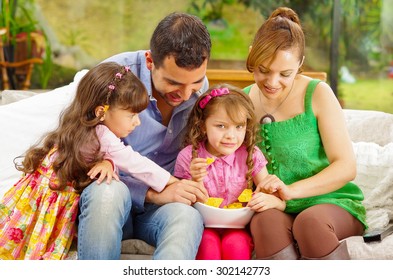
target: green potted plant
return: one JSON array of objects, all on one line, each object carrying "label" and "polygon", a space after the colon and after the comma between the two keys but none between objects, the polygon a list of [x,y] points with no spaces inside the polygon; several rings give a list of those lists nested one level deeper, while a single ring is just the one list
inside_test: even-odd
[{"label": "green potted plant", "polygon": [[[7,62],[14,62],[25,61],[29,59],[38,58],[34,63],[39,63],[41,82],[41,87],[45,88],[50,74],[52,62],[49,41],[45,39],[47,38],[37,20],[34,19],[34,0],[3,0],[1,3],[1,12],[0,27],[5,28],[7,32],[3,39],[4,51],[4,57]],[[13,88],[17,88],[18,76],[26,75],[30,65],[7,69],[8,76]]]}]

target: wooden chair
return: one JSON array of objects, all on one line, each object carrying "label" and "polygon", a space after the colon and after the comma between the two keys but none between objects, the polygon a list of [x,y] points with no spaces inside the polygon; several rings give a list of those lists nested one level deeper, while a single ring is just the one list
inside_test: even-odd
[{"label": "wooden chair", "polygon": [[[15,61],[7,61],[4,54],[4,46],[3,41],[8,35],[7,28],[0,28],[0,62],[2,81],[3,89],[11,89],[11,78],[10,73],[13,73],[13,77],[17,77],[17,80],[13,82],[15,89],[19,89],[26,90],[30,88],[31,82],[30,82],[33,69],[35,64],[42,64],[43,60],[38,57],[28,57],[27,53],[15,57]],[[17,41],[15,48],[20,48],[23,42]],[[34,45],[32,42],[32,48]]]},{"label": "wooden chair", "polygon": [[[209,82],[210,86],[217,84],[226,83],[231,84],[240,88],[243,88],[254,83],[254,78],[252,73],[250,73],[246,70],[238,70],[216,69],[207,69],[206,75],[207,75]],[[308,76],[312,78],[319,79],[326,82],[327,78],[327,72],[302,72],[302,74]]]}]

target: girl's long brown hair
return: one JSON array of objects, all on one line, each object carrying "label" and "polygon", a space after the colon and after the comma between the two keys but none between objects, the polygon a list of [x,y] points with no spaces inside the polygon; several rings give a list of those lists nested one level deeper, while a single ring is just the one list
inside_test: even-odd
[{"label": "girl's long brown hair", "polygon": [[[61,190],[67,185],[71,184],[76,192],[80,192],[92,181],[86,174],[94,165],[102,160],[103,156],[100,151],[100,145],[95,128],[102,116],[96,116],[95,109],[99,106],[109,105],[109,108],[115,107],[129,110],[134,113],[139,113],[147,107],[149,101],[146,89],[139,79],[127,68],[113,62],[100,63],[90,70],[81,80],[78,86],[74,100],[66,110],[61,114],[58,127],[44,136],[40,142],[27,150],[22,164],[16,168],[26,173],[32,173],[38,168],[44,158],[53,147],[57,148],[56,158],[52,165],[59,180],[59,185],[57,189]],[[115,89],[109,90],[108,85],[113,85]],[[121,79],[117,74],[122,74]]]},{"label": "girl's long brown hair", "polygon": [[[227,84],[221,84],[210,88],[202,95],[197,100],[189,116],[184,142],[184,146],[192,145],[192,154],[193,158],[197,157],[197,153],[200,143],[204,143],[208,140],[205,131],[205,122],[208,117],[216,111],[218,107],[224,108],[226,112],[233,122],[238,123],[245,113],[247,119],[246,128],[246,135],[243,143],[245,146],[248,153],[246,163],[248,167],[246,178],[249,188],[253,187],[252,172],[254,166],[253,157],[254,148],[256,144],[258,127],[254,111],[254,107],[251,100],[248,95],[244,93],[241,89]],[[212,98],[202,110],[199,105],[200,101],[214,89],[218,88],[228,88],[230,93],[228,94]]]}]

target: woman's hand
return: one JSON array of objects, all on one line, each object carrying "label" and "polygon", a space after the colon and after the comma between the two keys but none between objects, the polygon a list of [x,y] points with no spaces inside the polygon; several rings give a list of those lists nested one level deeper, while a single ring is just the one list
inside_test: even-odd
[{"label": "woman's hand", "polygon": [[263,178],[259,183],[256,188],[256,192],[260,192],[260,191],[265,193],[270,194],[277,192],[279,189],[284,187],[286,185],[275,175],[271,175],[269,174]]},{"label": "woman's hand", "polygon": [[197,182],[202,182],[204,178],[207,174],[207,168],[208,164],[206,159],[204,158],[195,158],[191,161],[190,168],[190,172],[192,179],[193,180]]},{"label": "woman's hand", "polygon": [[118,176],[114,170],[114,168],[111,161],[109,160],[104,160],[94,165],[87,174],[92,180],[97,179],[97,183],[99,184],[106,178],[107,178],[106,182],[108,183],[106,184],[111,184],[112,178],[116,179],[118,181],[120,180]]},{"label": "woman's hand", "polygon": [[286,185],[282,180],[275,175],[270,175],[265,176],[259,183],[256,188],[256,193],[261,192],[268,194],[272,194],[282,199],[283,200],[289,200],[293,198],[293,196],[291,188]]}]

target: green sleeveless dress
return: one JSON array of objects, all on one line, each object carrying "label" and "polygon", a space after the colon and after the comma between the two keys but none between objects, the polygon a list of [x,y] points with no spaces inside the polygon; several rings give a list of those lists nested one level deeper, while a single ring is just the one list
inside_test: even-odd
[{"label": "green sleeveless dress", "polygon": [[[274,174],[281,179],[284,183],[288,185],[300,180],[313,176],[328,166],[329,164],[319,133],[317,120],[312,109],[312,97],[315,87],[321,81],[317,80],[311,80],[307,88],[305,99],[305,112],[287,120],[261,125],[260,129],[261,141],[258,145],[264,154],[268,161],[267,169],[270,174]],[[351,181],[338,190],[325,194],[312,197],[290,200],[286,202],[286,207],[285,212],[290,213],[298,213],[311,206],[319,204],[335,204],[345,209],[355,217],[367,228],[365,207],[361,204],[364,197],[360,188]],[[252,84],[243,90],[249,95]]]}]

